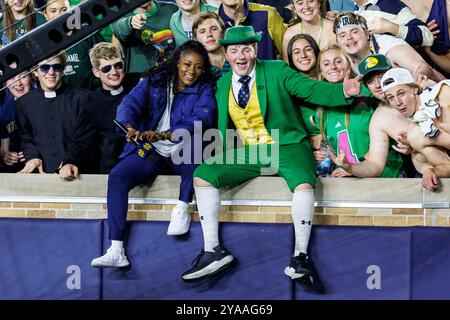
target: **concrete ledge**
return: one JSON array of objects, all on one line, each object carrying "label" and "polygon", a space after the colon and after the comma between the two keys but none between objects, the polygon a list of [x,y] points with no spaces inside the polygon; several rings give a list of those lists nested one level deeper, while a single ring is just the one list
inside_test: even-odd
[{"label": "concrete ledge", "polygon": [[[318,181],[316,196],[317,206],[324,207],[364,207],[371,208],[375,207],[422,208],[450,208],[450,199],[448,191],[450,187],[450,179],[441,179],[442,187],[440,191],[432,193],[422,188],[421,179],[394,179],[372,178],[365,179],[353,178],[323,178]],[[27,175],[19,174],[0,174],[0,201],[19,201],[62,202],[71,201],[87,203],[106,203],[107,183],[107,175],[81,175],[79,179],[72,181],[63,181],[55,174],[40,175],[36,174]],[[231,189],[221,190],[223,204],[253,205],[258,204],[289,206],[292,196],[284,180],[279,177],[258,177]],[[181,179],[177,176],[158,176],[151,186],[145,185],[137,187],[130,192],[130,203],[174,203],[178,197],[178,187]]]},{"label": "concrete ledge", "polygon": [[[439,193],[431,193],[423,189],[420,179],[369,179],[347,178],[333,179],[328,178],[319,180],[316,190],[316,204],[313,224],[329,225],[386,226],[450,226],[450,198],[447,193],[450,188],[450,179],[442,179],[442,187]],[[70,182],[61,180],[56,174],[37,175],[0,174],[0,217],[84,219],[105,219],[107,215],[106,203],[107,175],[83,175],[78,179]],[[259,177],[233,188],[222,190],[222,202],[220,219],[224,222],[246,222],[291,223],[291,201],[292,195],[283,179],[278,177]],[[127,220],[153,220],[166,221],[170,220],[170,213],[177,200],[180,178],[176,176],[159,176],[150,187],[145,185],[137,187],[130,192]],[[194,220],[198,222],[198,212],[195,204],[189,207]]]}]

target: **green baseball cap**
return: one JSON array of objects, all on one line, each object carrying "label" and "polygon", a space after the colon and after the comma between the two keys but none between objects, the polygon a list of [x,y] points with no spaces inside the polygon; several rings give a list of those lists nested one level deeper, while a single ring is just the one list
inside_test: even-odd
[{"label": "green baseball cap", "polygon": [[392,68],[393,67],[389,60],[385,55],[379,54],[374,54],[368,56],[359,63],[358,68],[359,72],[363,77],[363,81],[368,77],[365,77],[371,73],[371,72],[376,71],[386,71]]},{"label": "green baseball cap", "polygon": [[242,44],[245,43],[259,42],[261,39],[261,32],[255,33],[255,32],[252,26],[245,26],[240,25],[228,28],[225,33],[224,39],[219,39],[218,42],[222,45]]}]

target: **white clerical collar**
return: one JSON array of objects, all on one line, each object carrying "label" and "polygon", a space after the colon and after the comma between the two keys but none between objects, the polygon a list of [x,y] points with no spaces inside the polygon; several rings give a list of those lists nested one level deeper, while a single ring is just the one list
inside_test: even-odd
[{"label": "white clerical collar", "polygon": [[57,94],[55,91],[48,92],[44,91],[44,94],[45,98],[51,99],[49,98],[55,98]]},{"label": "white clerical collar", "polygon": [[110,93],[112,96],[116,96],[122,93],[124,89],[123,86],[121,86],[115,90],[111,90]]}]

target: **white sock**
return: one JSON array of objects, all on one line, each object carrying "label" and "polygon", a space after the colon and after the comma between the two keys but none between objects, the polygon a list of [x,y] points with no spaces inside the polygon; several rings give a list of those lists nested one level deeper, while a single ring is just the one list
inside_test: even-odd
[{"label": "white sock", "polygon": [[189,204],[183,201],[179,200],[178,199],[176,206],[183,210],[187,210],[189,206]]},{"label": "white sock", "polygon": [[300,252],[307,253],[307,250],[311,231],[313,215],[314,211],[314,190],[298,190],[293,193],[292,208],[292,217],[294,225],[295,233],[295,243],[294,256],[298,256]]},{"label": "white sock", "polygon": [[204,241],[204,251],[213,252],[215,247],[219,244],[219,237],[218,233],[219,225],[220,199],[219,189],[212,187],[194,187],[196,196],[196,201],[198,209],[203,233]]},{"label": "white sock", "polygon": [[123,241],[115,240],[111,240],[111,247],[117,250],[122,252],[124,249],[123,245]]}]

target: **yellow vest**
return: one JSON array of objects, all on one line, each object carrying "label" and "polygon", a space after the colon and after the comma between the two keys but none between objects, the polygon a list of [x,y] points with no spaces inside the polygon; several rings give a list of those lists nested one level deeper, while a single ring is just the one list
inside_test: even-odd
[{"label": "yellow vest", "polygon": [[232,86],[230,86],[230,90],[228,108],[229,114],[244,145],[259,144],[271,144],[275,143],[269,134],[265,126],[263,117],[262,116],[256,89],[256,81],[252,87],[250,98],[245,109],[240,107],[234,97],[232,90]]}]

